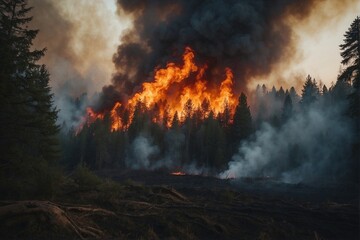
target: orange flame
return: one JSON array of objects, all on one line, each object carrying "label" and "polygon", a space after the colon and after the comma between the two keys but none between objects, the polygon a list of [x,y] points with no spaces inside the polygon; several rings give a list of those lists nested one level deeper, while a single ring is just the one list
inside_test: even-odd
[{"label": "orange flame", "polygon": [[172,172],[171,175],[179,176],[183,176],[187,174],[186,173],[179,171],[177,172]]},{"label": "orange flame", "polygon": [[116,131],[122,128],[122,124],[119,112],[118,113],[119,108],[120,110],[121,104],[122,103],[116,102],[114,106],[110,112],[110,114],[112,121],[112,130],[115,131]]},{"label": "orange flame", "polygon": [[[110,113],[113,131],[126,129],[129,124],[125,126],[121,117],[120,110],[122,106],[129,110],[129,123],[131,123],[133,117],[135,106],[138,102],[144,103],[147,109],[151,109],[158,106],[158,115],[151,120],[158,123],[163,123],[166,114],[171,120],[176,112],[179,114],[180,122],[184,121],[185,114],[184,109],[190,100],[192,111],[202,108],[202,104],[207,103],[207,111],[202,118],[205,118],[211,110],[215,116],[224,112],[225,108],[229,108],[231,114],[233,114],[235,109],[236,99],[232,91],[233,87],[233,74],[230,68],[225,68],[225,78],[219,86],[210,85],[204,76],[207,66],[197,66],[194,61],[195,53],[190,47],[186,47],[185,51],[182,58],[183,62],[181,67],[172,62],[168,63],[165,68],[155,70],[154,80],[150,82],[146,82],[142,84],[142,90],[134,95],[125,103],[116,102]],[[87,114],[93,119],[104,119],[104,114],[97,114],[90,109]],[[168,120],[164,123],[168,128],[172,125]]]}]

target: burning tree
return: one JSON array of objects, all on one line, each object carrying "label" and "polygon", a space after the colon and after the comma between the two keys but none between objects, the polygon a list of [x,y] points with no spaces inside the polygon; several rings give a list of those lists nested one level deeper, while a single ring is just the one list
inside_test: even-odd
[{"label": "burning tree", "polygon": [[[180,123],[184,123],[188,120],[197,112],[201,113],[202,121],[211,109],[216,117],[222,114],[227,117],[227,123],[230,117],[234,112],[236,99],[233,92],[233,74],[231,68],[225,68],[225,77],[218,86],[208,80],[205,76],[207,65],[199,66],[195,63],[195,52],[189,47],[187,47],[182,57],[183,65],[168,62],[165,68],[155,69],[154,78],[152,82],[143,82],[141,91],[137,92],[126,101],[122,102],[115,102],[109,113],[112,121],[112,130],[114,131],[126,129],[131,126],[134,119],[139,111],[139,103],[141,103],[143,111],[147,110],[151,111],[151,121],[161,124],[165,124],[165,127],[171,127],[172,122],[167,119],[172,119],[177,111]],[[104,110],[97,112],[90,108],[88,110],[91,121],[104,117]],[[204,106],[207,105],[205,111]]]}]

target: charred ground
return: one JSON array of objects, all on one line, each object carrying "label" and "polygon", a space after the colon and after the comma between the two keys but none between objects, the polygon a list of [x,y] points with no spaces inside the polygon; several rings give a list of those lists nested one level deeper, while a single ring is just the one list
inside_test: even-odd
[{"label": "charred ground", "polygon": [[359,234],[359,220],[358,195],[354,193],[354,189],[343,189],[341,196],[337,195],[341,186],[313,187],[301,184],[293,185],[276,182],[272,179],[260,178],[251,178],[222,180],[217,178],[191,175],[174,176],[164,171],[101,171],[98,175],[110,177],[114,180],[103,180],[83,169],[74,173],[73,178],[64,185],[61,193],[52,202],[44,201],[33,201],[1,202],[0,215],[2,221],[1,236],[11,239],[118,239],[356,239]]}]

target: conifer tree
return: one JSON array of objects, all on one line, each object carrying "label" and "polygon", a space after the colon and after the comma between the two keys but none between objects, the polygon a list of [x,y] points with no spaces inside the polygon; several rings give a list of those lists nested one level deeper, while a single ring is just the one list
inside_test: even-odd
[{"label": "conifer tree", "polygon": [[171,125],[171,128],[176,130],[180,127],[180,123],[178,115],[178,112],[176,111],[173,117]]},{"label": "conifer tree", "polygon": [[240,140],[242,140],[248,137],[249,137],[252,132],[252,118],[249,105],[248,106],[246,94],[242,93],[241,94],[239,98],[239,103],[236,108],[233,121],[233,132],[235,139],[235,141]]},{"label": "conifer tree", "polygon": [[291,87],[289,93],[291,98],[294,103],[298,103],[299,97],[297,93],[296,92],[295,88],[293,87]]},{"label": "conifer tree", "polygon": [[352,82],[355,89],[360,89],[360,17],[356,17],[356,18],[352,23],[349,28],[344,35],[345,39],[344,38],[344,43],[340,45],[342,61],[340,62],[344,65],[347,66],[341,74],[340,73],[339,79]]},{"label": "conifer tree", "polygon": [[277,92],[276,97],[279,99],[277,100],[284,101],[285,97],[285,92],[282,86],[281,86],[279,90]]},{"label": "conifer tree", "polygon": [[[32,171],[48,171],[43,166],[50,164],[58,157],[58,149],[57,134],[59,129],[56,123],[57,115],[57,111],[53,106],[53,96],[50,92],[49,81],[49,74],[44,66],[36,63],[45,54],[45,49],[39,50],[32,50],[32,42],[36,36],[39,30],[32,30],[28,29],[27,24],[33,19],[29,15],[31,8],[27,6],[27,0],[1,0],[0,5],[0,106],[0,149],[1,153],[0,158],[1,165],[2,177],[7,177],[9,181],[21,173],[15,171],[22,168],[23,174],[29,176],[35,172]],[[27,179],[27,181],[35,181],[34,185],[39,184],[34,175],[33,179]]]},{"label": "conifer tree", "polygon": [[185,121],[191,120],[190,119],[193,113],[193,104],[191,99],[188,99],[184,106],[183,113],[184,122]]},{"label": "conifer tree", "polygon": [[346,67],[339,76],[338,79],[341,81],[346,81],[352,83],[354,91],[350,96],[350,114],[354,117],[358,119],[360,115],[360,17],[358,16],[352,23],[349,28],[344,35],[344,43],[340,45],[342,61],[341,63]]},{"label": "conifer tree", "polygon": [[292,100],[289,94],[285,97],[283,108],[282,111],[282,120],[284,121],[288,120],[291,116],[293,112],[293,107]]},{"label": "conifer tree", "polygon": [[322,95],[324,95],[324,96],[328,94],[328,89],[324,83],[324,85],[322,91]]},{"label": "conifer tree", "polygon": [[346,67],[339,77],[337,82],[346,83],[351,83],[353,88],[351,93],[348,95],[349,103],[349,107],[348,114],[353,118],[355,127],[355,135],[353,144],[352,149],[353,149],[352,153],[353,163],[352,167],[353,171],[353,177],[355,182],[359,183],[360,153],[360,17],[357,16],[350,26],[348,30],[344,35],[344,43],[340,45],[342,61],[341,63]]},{"label": "conifer tree", "polygon": [[302,91],[301,100],[301,104],[305,107],[309,106],[310,105],[318,99],[320,91],[314,78],[313,80],[310,75],[308,75],[304,84]]}]

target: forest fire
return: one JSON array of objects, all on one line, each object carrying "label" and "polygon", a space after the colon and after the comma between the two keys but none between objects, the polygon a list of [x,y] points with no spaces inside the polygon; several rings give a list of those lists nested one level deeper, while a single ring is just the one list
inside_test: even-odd
[{"label": "forest fire", "polygon": [[185,176],[186,174],[187,173],[180,171],[176,171],[178,172],[174,172],[170,173],[171,175],[178,176]]},{"label": "forest fire", "polygon": [[[231,68],[225,68],[224,78],[219,85],[206,79],[205,76],[207,65],[199,66],[195,64],[195,53],[190,47],[186,47],[182,57],[183,63],[179,66],[172,62],[168,63],[166,68],[155,69],[154,78],[152,82],[143,82],[141,91],[135,94],[125,103],[116,102],[109,113],[112,125],[111,127],[113,131],[127,129],[131,123],[137,108],[145,108],[153,113],[151,117],[152,122],[161,123],[167,127],[171,127],[173,118],[178,118],[178,122],[183,122],[188,116],[197,111],[202,113],[201,119],[205,119],[211,112],[215,117],[221,114],[233,115],[235,110],[236,98],[233,93],[233,74]],[[88,121],[92,122],[97,119],[104,119],[104,113],[96,113],[90,108],[88,111]]]}]

